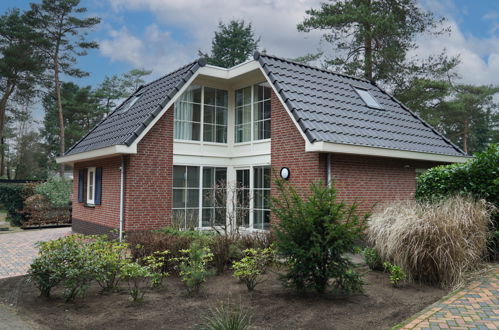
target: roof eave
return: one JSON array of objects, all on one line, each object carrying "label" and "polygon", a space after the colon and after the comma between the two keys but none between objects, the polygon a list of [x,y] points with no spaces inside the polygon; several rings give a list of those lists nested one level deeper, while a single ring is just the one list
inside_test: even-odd
[{"label": "roof eave", "polygon": [[84,152],[77,153],[69,155],[61,156],[56,158],[56,163],[61,164],[66,164],[71,165],[76,162],[93,160],[113,157],[125,154],[136,154],[137,150],[136,146],[116,145],[111,146],[107,147]]},{"label": "roof eave", "polygon": [[467,156],[458,156],[412,151],[373,147],[355,145],[334,143],[330,142],[319,141],[311,143],[306,141],[305,152],[313,152],[336,153],[369,156],[393,158],[438,162],[447,163],[463,163],[473,157]]}]

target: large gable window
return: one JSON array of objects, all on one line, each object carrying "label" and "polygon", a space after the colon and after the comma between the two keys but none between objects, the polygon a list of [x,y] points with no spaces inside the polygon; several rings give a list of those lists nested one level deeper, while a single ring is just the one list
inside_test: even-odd
[{"label": "large gable window", "polygon": [[368,107],[378,109],[382,109],[382,107],[377,101],[371,94],[368,90],[354,87],[356,88],[354,88],[357,93],[365,103]]},{"label": "large gable window", "polygon": [[181,140],[200,141],[222,143],[227,143],[227,114],[228,110],[227,103],[228,96],[227,91],[202,86],[192,85],[184,92],[175,106],[174,115],[174,133],[175,139]]},{"label": "large gable window", "polygon": [[235,134],[235,143],[247,142],[255,140],[262,140],[270,138],[271,103],[270,97],[271,93],[271,89],[269,83],[262,83],[240,89],[235,92],[236,113]]}]

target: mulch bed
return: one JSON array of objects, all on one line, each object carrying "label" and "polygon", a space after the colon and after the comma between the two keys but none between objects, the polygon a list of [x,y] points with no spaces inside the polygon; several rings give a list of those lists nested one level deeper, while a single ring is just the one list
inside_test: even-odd
[{"label": "mulch bed", "polygon": [[120,283],[121,291],[100,296],[97,285],[92,286],[85,299],[69,304],[63,302],[60,290],[55,290],[53,297],[49,299],[38,297],[38,291],[32,285],[23,283],[24,277],[18,277],[0,280],[0,302],[14,305],[21,317],[49,328],[81,329],[189,329],[201,327],[211,308],[222,302],[240,305],[251,313],[253,329],[388,329],[441,298],[446,292],[438,288],[417,284],[407,284],[397,290],[390,286],[388,275],[381,272],[374,272],[364,269],[366,286],[363,294],[356,294],[345,297],[331,294],[318,295],[314,293],[298,294],[292,290],[283,288],[275,273],[269,273],[265,282],[259,285],[254,293],[248,293],[245,286],[228,273],[210,278],[199,297],[188,297],[181,281],[177,278],[166,278],[164,288],[148,292],[143,303],[139,305],[132,305],[124,283]]}]

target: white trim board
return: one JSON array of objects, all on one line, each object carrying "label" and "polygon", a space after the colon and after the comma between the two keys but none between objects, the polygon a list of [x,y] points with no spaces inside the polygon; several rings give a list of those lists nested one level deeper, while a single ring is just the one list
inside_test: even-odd
[{"label": "white trim board", "polygon": [[334,153],[349,154],[370,156],[394,158],[428,161],[455,163],[464,163],[472,157],[465,157],[419,152],[399,150],[353,145],[342,144],[326,142],[317,142],[311,143],[307,141],[305,148],[305,152],[317,152]]},{"label": "white trim board", "polygon": [[99,159],[103,158],[107,158],[124,154],[133,154],[137,153],[136,147],[131,147],[124,145],[114,145],[107,147],[98,149],[85,152],[77,153],[72,155],[57,157],[56,159],[56,163],[61,164],[71,164],[77,161],[83,161]]}]

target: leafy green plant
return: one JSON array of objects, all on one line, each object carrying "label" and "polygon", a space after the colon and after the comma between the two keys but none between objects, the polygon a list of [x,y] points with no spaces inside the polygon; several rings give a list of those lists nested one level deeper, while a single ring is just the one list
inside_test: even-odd
[{"label": "leafy green plant", "polygon": [[168,272],[164,271],[165,264],[167,261],[167,257],[170,251],[166,250],[164,251],[155,251],[152,255],[144,257],[142,261],[148,268],[151,273],[151,281],[152,287],[161,287],[163,279],[169,275]]},{"label": "leafy green plant", "polygon": [[77,296],[83,296],[97,273],[96,261],[96,256],[93,250],[86,243],[89,238],[82,235],[71,235],[60,239],[39,243],[39,255],[33,262],[28,272],[28,279],[36,285],[40,289],[41,294],[48,297],[52,288],[60,283],[65,288],[64,297],[67,302],[74,300]]},{"label": "leafy green plant", "polygon": [[111,242],[105,234],[101,236],[97,236],[89,242],[90,246],[89,247],[93,252],[95,256],[95,264],[96,270],[95,279],[101,288],[103,292],[111,291],[115,289],[119,283],[121,268],[127,263],[126,256],[128,245],[127,243],[113,240]]},{"label": "leafy green plant", "polygon": [[36,193],[46,197],[50,202],[52,206],[58,208],[67,207],[70,202],[70,195],[72,187],[72,182],[63,178],[57,177],[52,177],[45,182],[39,185],[35,188]]},{"label": "leafy green plant", "polygon": [[248,291],[253,291],[257,284],[261,282],[260,277],[263,273],[265,273],[268,267],[275,259],[275,250],[271,247],[264,249],[246,249],[244,252],[245,256],[239,261],[233,263],[234,275],[236,277],[246,284]]},{"label": "leafy green plant", "polygon": [[142,302],[144,297],[146,288],[149,286],[149,281],[152,276],[152,274],[147,266],[143,266],[136,262],[129,261],[122,265],[120,274],[120,278],[121,278],[127,281],[130,295],[134,303],[138,303]]},{"label": "leafy green plant", "polygon": [[322,294],[331,284],[333,289],[347,293],[362,290],[363,283],[360,276],[354,271],[352,262],[344,255],[355,251],[355,243],[359,238],[363,228],[363,223],[355,213],[355,206],[349,206],[336,200],[336,190],[321,183],[312,184],[308,196],[304,197],[291,186],[282,180],[276,181],[278,196],[272,198],[272,212],[280,221],[277,226],[276,230],[278,254],[287,260],[288,265],[287,273],[281,277],[284,285],[293,287],[299,290],[311,288]]},{"label": "leafy green plant", "polygon": [[228,303],[223,303],[218,306],[214,307],[210,309],[210,315],[206,319],[206,323],[203,328],[207,330],[245,330],[250,328],[251,322],[251,318],[248,312],[244,310],[240,305],[236,307]]},{"label": "leafy green plant", "polygon": [[198,294],[202,285],[206,280],[207,277],[214,273],[208,267],[208,263],[212,261],[213,255],[209,248],[201,246],[199,242],[194,241],[188,249],[180,251],[185,255],[178,258],[181,279],[187,286],[189,294]]},{"label": "leafy green plant", "polygon": [[368,247],[364,249],[362,253],[363,253],[364,260],[368,267],[372,270],[383,270],[383,267],[381,259],[376,250]]},{"label": "leafy green plant", "polygon": [[25,216],[21,212],[24,208],[24,203],[25,199],[34,194],[35,184],[0,184],[0,202],[7,211],[8,213],[8,219],[13,226],[20,226],[25,220]]},{"label": "leafy green plant", "polygon": [[394,265],[389,262],[384,262],[383,265],[385,269],[389,272],[390,278],[390,282],[394,287],[398,288],[399,286],[399,282],[403,280],[407,277],[405,273],[402,269],[401,267]]}]

